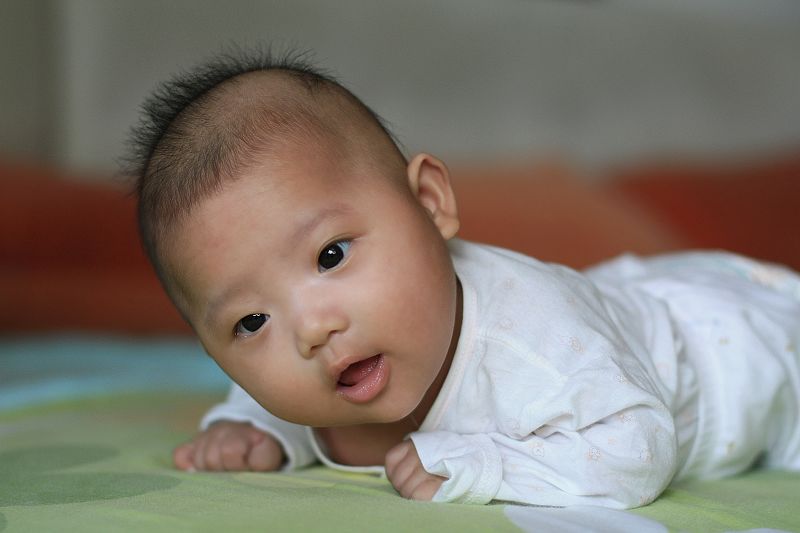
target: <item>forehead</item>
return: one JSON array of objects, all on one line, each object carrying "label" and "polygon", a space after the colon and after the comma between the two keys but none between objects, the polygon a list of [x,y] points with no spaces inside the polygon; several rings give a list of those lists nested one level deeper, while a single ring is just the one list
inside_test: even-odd
[{"label": "forehead", "polygon": [[368,175],[356,165],[349,163],[346,158],[338,157],[334,150],[303,149],[299,146],[283,158],[265,158],[224,180],[220,190],[199,203],[189,214],[186,226],[207,231],[220,226],[229,231],[236,224],[253,224],[253,211],[257,211],[258,219],[270,221],[277,232],[284,232],[308,213],[362,194],[366,184],[375,185],[368,194],[377,194],[380,189],[379,185],[383,180],[376,176]]},{"label": "forehead", "polygon": [[351,158],[339,157],[335,149],[320,150],[308,149],[304,152],[299,146],[282,158],[265,158],[223,181],[221,189],[201,201],[175,227],[165,239],[163,263],[173,278],[183,278],[207,257],[234,249],[238,243],[250,239],[266,240],[281,237],[282,241],[292,241],[288,237],[311,227],[324,215],[352,214],[356,210],[361,217],[384,216],[369,207],[380,203],[383,195],[396,195],[398,191],[395,180],[382,174],[375,166],[356,163]]}]

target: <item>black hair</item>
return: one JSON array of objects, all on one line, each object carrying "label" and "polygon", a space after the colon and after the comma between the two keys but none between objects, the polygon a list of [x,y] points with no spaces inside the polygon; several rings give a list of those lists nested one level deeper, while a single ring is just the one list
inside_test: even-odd
[{"label": "black hair", "polygon": [[272,109],[259,111],[268,124],[249,116],[234,117],[229,123],[221,124],[209,111],[218,99],[220,86],[235,82],[238,77],[253,72],[279,72],[297,84],[298,92],[304,91],[313,96],[328,90],[346,99],[387,137],[400,160],[405,161],[396,139],[382,119],[331,75],[311,65],[308,52],[286,52],[278,55],[263,47],[248,49],[234,47],[160,84],[141,106],[142,116],[129,135],[127,155],[122,160],[124,173],[135,180],[135,193],[138,199],[138,223],[143,246],[162,282],[167,285],[162,266],[159,260],[159,242],[176,221],[181,220],[199,202],[218,190],[224,175],[232,175],[235,167],[266,140],[274,140],[294,127],[320,126],[307,106],[293,106],[290,110]]}]

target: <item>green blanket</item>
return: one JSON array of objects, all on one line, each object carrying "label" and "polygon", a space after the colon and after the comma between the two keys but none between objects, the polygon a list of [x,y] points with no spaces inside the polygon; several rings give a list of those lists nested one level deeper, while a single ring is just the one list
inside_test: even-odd
[{"label": "green blanket", "polygon": [[[319,467],[286,474],[225,473],[182,473],[171,468],[171,448],[191,435],[204,410],[224,395],[225,381],[193,344],[173,341],[143,343],[115,339],[91,340],[69,337],[44,341],[0,341],[0,531],[216,531],[222,530],[330,531],[457,531],[582,530],[589,524],[596,530],[625,530],[728,531],[767,527],[800,532],[800,473],[756,471],[730,480],[684,484],[670,489],[652,505],[627,513],[596,508],[552,509],[495,504],[482,506],[412,502],[399,498],[385,479],[367,475],[346,474]],[[67,386],[59,367],[82,368]],[[84,375],[90,375],[92,387],[80,385]],[[183,374],[169,381],[170,371]],[[98,371],[93,356],[106,370]],[[61,397],[52,397],[55,386]],[[23,390],[35,391],[23,398]]]}]

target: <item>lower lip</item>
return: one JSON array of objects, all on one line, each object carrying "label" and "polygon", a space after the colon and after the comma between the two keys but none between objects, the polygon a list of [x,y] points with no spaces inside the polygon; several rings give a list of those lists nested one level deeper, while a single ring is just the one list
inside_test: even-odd
[{"label": "lower lip", "polygon": [[389,373],[389,369],[387,364],[383,355],[381,354],[376,364],[369,374],[357,383],[351,386],[341,385],[337,385],[337,393],[344,397],[345,399],[354,403],[365,403],[370,401],[380,394],[388,383]]}]

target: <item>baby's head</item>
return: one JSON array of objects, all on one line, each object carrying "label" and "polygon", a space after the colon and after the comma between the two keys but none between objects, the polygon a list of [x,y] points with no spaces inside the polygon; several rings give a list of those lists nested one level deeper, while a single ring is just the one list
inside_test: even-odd
[{"label": "baby's head", "polygon": [[396,421],[410,414],[440,381],[459,334],[460,292],[445,242],[458,231],[457,210],[445,165],[424,153],[407,162],[377,116],[341,85],[301,63],[243,56],[224,56],[161,86],[145,105],[145,118],[134,134],[140,228],[145,248],[172,300],[196,332],[207,351],[233,379],[276,416],[304,425],[327,426]]}]

